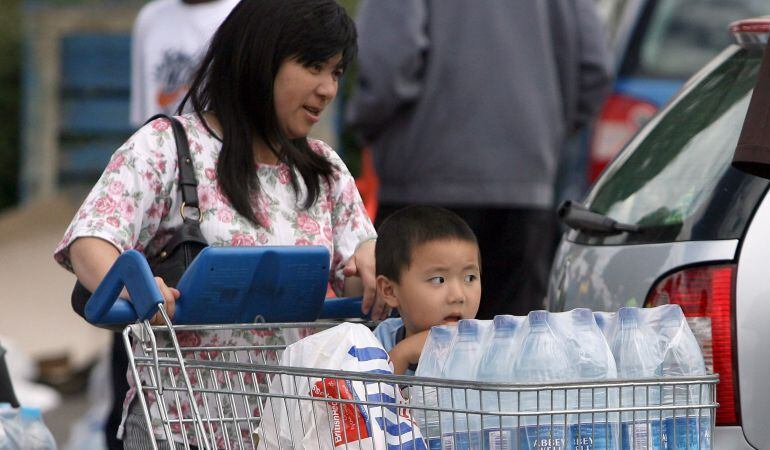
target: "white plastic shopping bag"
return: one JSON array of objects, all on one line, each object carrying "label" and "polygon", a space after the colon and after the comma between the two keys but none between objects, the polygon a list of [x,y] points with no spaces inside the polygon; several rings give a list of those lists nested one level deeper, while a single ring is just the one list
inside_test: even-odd
[{"label": "white plastic shopping bag", "polygon": [[[280,375],[275,377],[270,387],[271,398],[266,404],[258,432],[260,438],[258,449],[264,450],[283,449],[332,450],[339,449],[404,450],[408,449],[425,450],[426,446],[417,426],[403,406],[405,402],[398,386],[389,383],[353,381],[345,378],[324,378],[309,376]],[[337,326],[302,339],[286,348],[280,362],[281,366],[339,370],[380,374],[393,374],[388,356],[377,339],[368,328],[360,324],[343,323]],[[392,404],[394,406],[380,406],[363,403],[348,403],[335,400]],[[294,399],[290,396],[312,397],[320,400]]]}]

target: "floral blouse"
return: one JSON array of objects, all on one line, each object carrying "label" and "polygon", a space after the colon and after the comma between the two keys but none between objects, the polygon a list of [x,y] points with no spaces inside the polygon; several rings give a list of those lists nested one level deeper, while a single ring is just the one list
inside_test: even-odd
[{"label": "floral blouse", "polygon": [[[216,164],[222,142],[208,133],[194,113],[178,117],[186,129],[198,183],[198,195],[203,218],[201,229],[209,244],[215,246],[293,245],[322,245],[328,248],[332,259],[330,282],[336,293],[341,293],[344,280],[341,270],[360,242],[376,235],[367,215],[353,179],[339,156],[323,142],[309,139],[310,147],[331,161],[336,168],[329,183],[322,181],[320,194],[316,202],[306,210],[301,207],[307,190],[298,174],[299,195],[295,194],[290,182],[290,168],[282,163],[275,165],[255,164],[260,186],[259,196],[254,201],[258,219],[264,226],[255,226],[236,212],[218,186],[216,179]],[[149,256],[156,255],[183,221],[178,213],[182,195],[177,192],[178,176],[176,149],[170,124],[165,119],[158,119],[143,127],[115,152],[100,179],[80,208],[55,251],[54,259],[71,272],[68,247],[78,237],[90,236],[102,238],[116,246],[120,251],[135,249]]]},{"label": "floral blouse", "polygon": [[[237,213],[220,189],[216,177],[216,165],[222,142],[207,131],[196,115],[188,114],[177,117],[185,127],[198,183],[197,189],[202,216],[201,231],[211,246],[320,245],[327,247],[331,257],[330,283],[338,296],[342,291],[344,281],[342,269],[359,243],[376,235],[351,175],[338,155],[326,144],[318,140],[308,139],[311,149],[327,158],[335,167],[328,181],[322,179],[319,197],[311,207],[302,209],[307,189],[297,173],[299,192],[295,192],[290,181],[290,168],[282,163],[275,165],[255,164],[261,192],[253,200],[257,217],[262,226],[256,226]],[[179,211],[181,196],[177,190],[178,178],[177,152],[169,122],[159,118],[140,129],[115,152],[101,177],[80,208],[55,251],[54,259],[65,268],[72,271],[68,248],[76,238],[88,236],[101,238],[113,244],[121,251],[135,249],[149,256],[157,255],[182,221]],[[236,346],[241,339],[234,336],[222,336],[221,332],[208,332],[201,336],[204,345],[211,342],[227,342]],[[131,385],[126,404],[133,398],[135,391],[133,380],[129,375]]]}]

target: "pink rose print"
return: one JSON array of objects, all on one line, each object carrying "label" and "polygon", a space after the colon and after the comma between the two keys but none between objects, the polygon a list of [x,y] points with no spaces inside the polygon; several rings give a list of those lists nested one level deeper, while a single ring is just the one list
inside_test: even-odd
[{"label": "pink rose print", "polygon": [[161,217],[162,213],[161,208],[160,210],[159,205],[155,204],[154,204],[147,210],[147,214],[148,218],[152,219],[153,218],[157,218]]},{"label": "pink rose print", "polygon": [[264,338],[268,337],[272,337],[276,334],[275,333],[272,329],[261,329],[257,328],[249,330],[251,334]]},{"label": "pink rose print", "polygon": [[161,173],[165,173],[166,172],[167,162],[165,159],[161,159],[157,161],[157,165],[158,169]]},{"label": "pink rose print", "polygon": [[127,199],[122,199],[118,204],[118,208],[121,213],[127,215],[132,215],[135,209],[132,201]]},{"label": "pink rose print", "polygon": [[114,201],[111,197],[103,196],[96,200],[94,206],[98,214],[105,215],[111,214],[114,211],[116,206]]},{"label": "pink rose print", "polygon": [[281,164],[280,167],[278,176],[278,180],[281,184],[285,185],[289,183],[290,181],[290,171],[289,167],[285,164]]},{"label": "pink rose print", "polygon": [[106,169],[108,171],[114,171],[119,169],[125,162],[125,157],[122,153],[114,156],[109,163]]},{"label": "pink rose print", "polygon": [[199,191],[199,205],[201,210],[205,210],[209,209],[213,206],[211,200],[211,195],[208,189],[205,188]]},{"label": "pink rose print", "polygon": [[168,121],[164,119],[158,119],[156,120],[151,123],[153,129],[160,132],[164,131],[168,129],[170,125]]},{"label": "pink rose print", "polygon": [[230,245],[233,246],[255,246],[255,241],[253,237],[249,235],[245,234],[241,232],[237,232],[233,234]]},{"label": "pink rose print", "polygon": [[123,194],[125,187],[123,183],[121,181],[115,180],[110,184],[108,188],[108,192],[112,195],[117,196]]},{"label": "pink rose print", "polygon": [[234,216],[231,210],[224,208],[220,208],[218,212],[217,213],[217,218],[220,222],[227,223],[227,224],[231,223],[234,217]]},{"label": "pink rose print", "polygon": [[177,338],[179,342],[180,347],[197,347],[201,345],[201,337],[199,333],[190,331],[181,331],[177,333]]},{"label": "pink rose print", "polygon": [[333,202],[331,198],[328,197],[323,199],[320,203],[320,207],[322,212],[326,213],[330,213],[333,209]]},{"label": "pink rose print", "polygon": [[258,221],[263,227],[263,228],[267,229],[271,228],[272,222],[271,218],[268,212],[262,207],[259,211],[255,211],[255,215]]},{"label": "pink rose print", "polygon": [[108,224],[115,228],[119,228],[120,224],[119,220],[116,217],[112,216],[111,216],[106,219],[107,224]]},{"label": "pink rose print", "polygon": [[269,239],[267,235],[263,233],[260,233],[258,236],[258,241],[260,245],[265,245],[268,243]]},{"label": "pink rose print", "polygon": [[69,242],[73,233],[73,229],[71,228],[69,228],[66,232],[62,240],[62,242]]},{"label": "pink rose print", "polygon": [[307,239],[308,238],[303,237],[296,239],[294,245],[299,246],[308,246],[313,244]]},{"label": "pink rose print", "polygon": [[328,225],[325,225],[323,230],[325,239],[329,242],[332,242],[333,236],[333,234],[331,226],[327,224]]},{"label": "pink rose print", "polygon": [[356,197],[357,191],[354,183],[348,183],[345,187],[342,193],[342,197],[341,201],[344,203],[349,204],[353,203]]},{"label": "pink rose print", "polygon": [[204,171],[205,177],[210,180],[212,181],[216,180],[216,170],[213,168],[206,168]]},{"label": "pink rose print", "polygon": [[320,230],[319,224],[306,213],[300,213],[297,217],[297,223],[300,229],[304,232],[309,234],[314,235],[318,234]]}]

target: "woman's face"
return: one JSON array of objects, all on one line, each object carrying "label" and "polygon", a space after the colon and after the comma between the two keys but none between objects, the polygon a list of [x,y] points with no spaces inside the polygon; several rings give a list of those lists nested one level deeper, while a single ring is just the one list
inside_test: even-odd
[{"label": "woman's face", "polygon": [[279,125],[286,136],[290,139],[306,137],[313,125],[319,121],[321,113],[336,95],[338,87],[338,81],[343,72],[338,66],[343,55],[339,54],[322,63],[317,63],[306,66],[302,65],[295,59],[287,59],[280,66],[274,82],[274,105]]}]

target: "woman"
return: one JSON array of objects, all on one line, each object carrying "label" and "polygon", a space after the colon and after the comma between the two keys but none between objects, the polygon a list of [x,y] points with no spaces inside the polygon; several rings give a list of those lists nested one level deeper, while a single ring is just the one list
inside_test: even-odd
[{"label": "woman", "polygon": [[[345,276],[360,276],[364,287],[364,309],[378,319],[385,314],[384,303],[374,300],[374,232],[349,172],[336,153],[323,142],[306,137],[337,92],[339,78],[356,53],[356,32],[352,20],[334,0],[242,0],[216,32],[180,110],[189,102],[194,112],[178,117],[186,129],[198,181],[197,189],[202,215],[201,230],[211,246],[263,245],[325,245],[332,256],[331,286],[341,295],[345,286]],[[177,187],[176,150],[168,121],[158,119],[141,128],[114,155],[101,178],[87,198],[55,251],[55,260],[74,273],[87,289],[94,290],[120,252],[134,248],[150,256],[157,254],[182,220],[177,212],[181,202]],[[127,397],[128,413],[126,444],[140,445],[142,420],[132,420],[139,412],[132,388]],[[173,318],[174,302],[180,293],[156,277],[165,301],[166,312]],[[237,344],[237,337],[205,335],[202,339],[228,340]]]}]

